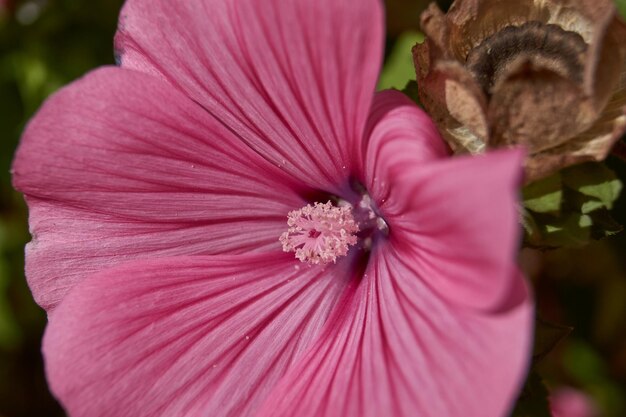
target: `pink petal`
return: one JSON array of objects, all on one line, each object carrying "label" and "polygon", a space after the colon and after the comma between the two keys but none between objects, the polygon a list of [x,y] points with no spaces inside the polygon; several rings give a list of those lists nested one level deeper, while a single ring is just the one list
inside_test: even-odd
[{"label": "pink petal", "polygon": [[[444,141],[440,136],[435,125],[428,115],[405,95],[395,90],[386,90],[376,94],[372,106],[368,120],[366,135],[369,146],[365,156],[365,183],[370,193],[380,201],[389,191],[389,183],[379,176],[382,170],[379,166],[382,162],[387,169],[398,171],[411,170],[428,162],[449,157],[450,151]],[[392,162],[380,161],[385,158],[393,158]]]},{"label": "pink petal", "polygon": [[495,152],[487,155],[472,157],[461,157],[427,163],[417,154],[412,156],[400,146],[388,145],[384,138],[375,138],[367,152],[375,154],[377,162],[373,175],[381,184],[374,191],[373,196],[390,228],[389,238],[416,274],[437,292],[454,303],[485,309],[498,309],[506,299],[512,283],[510,271],[515,262],[520,236],[518,199],[523,153],[516,150]]},{"label": "pink petal", "polygon": [[265,0],[193,0],[181,1],[159,0],[128,0],[121,14],[116,43],[122,66],[156,74],[182,90],[240,136],[243,141],[270,161],[281,166],[295,177],[310,185],[336,193],[351,170],[362,135],[381,61],[383,33],[383,13],[379,0]]},{"label": "pink petal", "polygon": [[210,416],[251,416],[289,367],[296,363],[320,332],[330,312],[341,298],[352,277],[341,264],[326,268],[306,267],[285,254],[207,257],[197,256],[132,262],[91,277],[75,287],[52,313],[44,341],[47,375],[52,390],[73,417]]},{"label": "pink petal", "polygon": [[[406,417],[500,417],[507,414],[524,378],[530,346],[532,325],[532,307],[527,296],[495,313],[467,309],[452,305],[433,291],[405,264],[407,260],[387,246],[374,253],[362,282],[340,312],[329,319],[328,326],[310,352],[287,374],[268,398],[259,417],[376,417],[383,416]],[[523,287],[523,279],[513,272],[516,283]]]},{"label": "pink petal", "polygon": [[559,387],[550,395],[550,402],[552,417],[599,417],[600,413],[596,404],[592,398],[584,392],[570,387]]},{"label": "pink petal", "polygon": [[301,192],[284,173],[261,158],[197,105],[182,94],[156,78],[133,71],[111,68],[96,71],[58,93],[43,106],[25,132],[13,166],[15,187],[27,195],[33,239],[27,249],[27,276],[37,302],[47,309],[53,308],[70,288],[89,274],[122,261],[148,255],[153,256],[259,251],[279,248],[278,238],[285,228],[287,212],[305,203],[294,191]]}]

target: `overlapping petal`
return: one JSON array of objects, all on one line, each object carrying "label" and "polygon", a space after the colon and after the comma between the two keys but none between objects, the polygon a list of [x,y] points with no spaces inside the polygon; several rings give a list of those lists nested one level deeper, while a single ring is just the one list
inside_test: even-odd
[{"label": "overlapping petal", "polygon": [[347,263],[323,269],[302,267],[288,255],[197,256],[133,262],[106,271],[79,284],[51,314],[44,341],[47,373],[51,388],[73,417],[124,416],[253,416],[276,383],[317,338],[334,306],[341,301],[354,278]]},{"label": "overlapping petal", "polygon": [[196,104],[161,80],[135,71],[110,68],[96,71],[63,90],[47,102],[26,130],[13,166],[15,188],[25,193],[29,203],[32,240],[27,249],[27,275],[36,300],[47,309],[53,308],[74,284],[93,272],[137,257],[193,254],[236,253],[278,249],[277,238],[284,229],[286,212],[303,204],[299,194],[305,189],[294,184],[287,174],[260,157]]},{"label": "overlapping petal", "polygon": [[[386,200],[389,194],[391,182],[395,173],[421,166],[449,156],[450,151],[445,143],[440,137],[434,124],[427,114],[413,103],[408,97],[398,91],[392,90],[385,90],[375,95],[367,126],[367,140],[364,144],[364,182],[371,195],[379,202]],[[388,162],[386,158],[394,158]]]},{"label": "overlapping petal", "polygon": [[122,12],[116,44],[122,67],[136,69],[158,75],[183,91],[232,130],[250,147],[306,184],[337,193],[351,171],[355,153],[360,143],[375,86],[382,55],[383,27],[382,4],[377,0],[350,1],[346,0],[270,0],[266,1],[202,0],[196,1],[128,0]]},{"label": "overlapping petal", "polygon": [[507,306],[495,314],[454,305],[432,289],[417,275],[404,255],[389,247],[381,246],[374,252],[359,287],[329,321],[329,325],[311,350],[287,375],[269,397],[260,417],[374,417],[390,415],[396,417],[439,417],[443,416],[498,417],[506,414],[524,377],[530,345],[532,326],[532,307],[525,289],[516,288],[506,295],[511,297]]},{"label": "overlapping petal", "polygon": [[416,153],[403,150],[412,147],[412,138],[391,140],[389,135],[374,136],[368,150],[370,164],[367,169],[372,179],[384,179],[384,183],[371,183],[372,196],[390,227],[390,238],[397,249],[412,263],[415,273],[442,295],[454,302],[483,309],[497,309],[505,299],[511,285],[516,281],[510,273],[519,243],[519,215],[517,206],[521,169],[522,153],[518,151],[499,152],[477,157],[454,158],[425,164]]}]

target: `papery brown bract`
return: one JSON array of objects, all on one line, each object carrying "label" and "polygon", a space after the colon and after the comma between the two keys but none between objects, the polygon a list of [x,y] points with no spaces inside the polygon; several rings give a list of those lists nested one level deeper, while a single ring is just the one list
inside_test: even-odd
[{"label": "papery brown bract", "polygon": [[457,0],[446,15],[433,3],[421,16],[421,25],[428,39],[412,48],[422,104],[435,120],[442,134],[456,152],[480,153],[487,148],[522,144],[527,147],[529,153],[526,163],[526,180],[530,181],[546,176],[562,167],[589,160],[603,160],[626,128],[626,42],[626,28],[611,1],[526,0],[518,2],[495,0]]}]

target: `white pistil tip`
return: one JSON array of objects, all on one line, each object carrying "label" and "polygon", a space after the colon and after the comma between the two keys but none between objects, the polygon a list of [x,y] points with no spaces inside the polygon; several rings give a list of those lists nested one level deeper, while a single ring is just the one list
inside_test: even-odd
[{"label": "white pistil tip", "polygon": [[356,234],[359,230],[358,224],[354,220],[351,206],[345,205],[336,208],[329,200],[327,203],[318,203],[310,204],[298,210],[291,211],[288,215],[288,230],[281,235],[279,239],[285,252],[295,252],[295,257],[301,261],[311,264],[327,264],[331,262],[335,263],[338,257],[346,255],[350,246],[356,244],[357,240]]}]

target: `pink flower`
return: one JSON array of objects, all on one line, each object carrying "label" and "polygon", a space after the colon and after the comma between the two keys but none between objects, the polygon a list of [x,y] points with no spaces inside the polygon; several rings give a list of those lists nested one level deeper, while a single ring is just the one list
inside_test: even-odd
[{"label": "pink flower", "polygon": [[585,393],[576,389],[567,387],[561,387],[553,392],[550,398],[550,402],[552,414],[553,417],[598,417],[599,413],[596,405],[592,399]]},{"label": "pink flower", "polygon": [[528,362],[532,305],[514,261],[518,240],[516,200],[522,157],[517,150],[452,160],[430,119],[399,92],[374,93],[383,47],[382,9],[379,1],[295,0],[127,0],[116,39],[122,67],[97,70],[51,97],[28,126],[14,162],[14,184],[28,199],[33,240],[27,247],[27,276],[35,298],[50,314],[43,347],[50,387],[73,417],[123,416],[396,416],[505,416],[515,397]]}]

